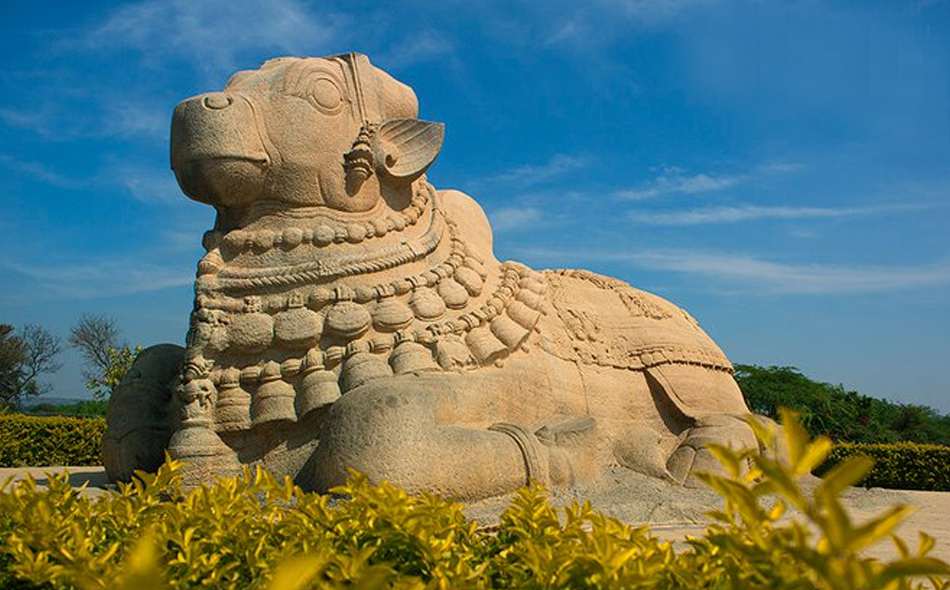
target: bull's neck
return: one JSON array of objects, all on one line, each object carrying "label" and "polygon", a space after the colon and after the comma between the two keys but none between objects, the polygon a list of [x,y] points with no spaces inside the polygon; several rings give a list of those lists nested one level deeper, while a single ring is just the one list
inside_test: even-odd
[{"label": "bull's neck", "polygon": [[312,211],[285,209],[261,216],[251,225],[225,233],[199,264],[199,287],[235,295],[279,288],[352,282],[353,278],[393,271],[403,266],[407,272],[413,272],[425,265],[433,253],[441,252],[440,258],[450,256],[453,242],[451,238],[452,229],[439,205],[436,192],[426,182],[419,182],[410,201],[401,211],[385,206],[371,212],[342,215],[338,213],[315,215]]}]

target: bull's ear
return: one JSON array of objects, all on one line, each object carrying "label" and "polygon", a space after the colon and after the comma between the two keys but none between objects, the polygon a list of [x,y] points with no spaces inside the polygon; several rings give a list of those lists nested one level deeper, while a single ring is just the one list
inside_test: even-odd
[{"label": "bull's ear", "polygon": [[381,124],[374,137],[375,166],[381,178],[394,180],[401,183],[413,181],[424,173],[439,154],[444,138],[444,124],[413,119],[390,119]]}]

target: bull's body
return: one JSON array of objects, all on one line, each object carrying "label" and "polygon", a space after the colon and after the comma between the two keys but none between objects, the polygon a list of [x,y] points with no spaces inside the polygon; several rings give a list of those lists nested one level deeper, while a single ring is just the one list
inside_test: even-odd
[{"label": "bull's body", "polygon": [[[738,417],[747,412],[725,356],[689,315],[666,301],[609,278],[582,271],[539,271],[494,259],[489,222],[473,199],[456,191],[435,191],[422,175],[441,143],[441,128],[411,119],[385,120],[386,116],[415,116],[402,86],[381,72],[367,79],[365,58],[351,55],[333,60],[284,60],[231,82],[225,92],[190,99],[178,107],[173,132],[173,164],[188,195],[218,207],[218,223],[204,240],[209,253],[200,261],[188,348],[146,350],[115,394],[110,411],[105,458],[112,478],[128,478],[131,469],[155,467],[165,449],[188,462],[186,480],[192,484],[257,463],[321,492],[343,481],[351,468],[407,488],[470,499],[506,493],[533,479],[556,486],[597,478],[607,466],[618,465],[682,482],[696,469],[712,467],[704,443],[755,444],[750,430]],[[309,106],[275,100],[275,88],[293,94],[305,79],[328,132],[317,147],[307,146],[299,128]],[[378,83],[376,106],[335,104],[335,93],[363,96]],[[272,129],[291,109],[296,109],[293,128]]]}]

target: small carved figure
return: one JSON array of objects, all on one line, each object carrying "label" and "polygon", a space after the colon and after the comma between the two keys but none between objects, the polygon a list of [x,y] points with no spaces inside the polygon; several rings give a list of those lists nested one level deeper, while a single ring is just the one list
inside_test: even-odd
[{"label": "small carved figure", "polygon": [[414,91],[354,53],[324,58],[280,58],[234,75],[223,90],[186,99],[174,109],[171,163],[184,194],[217,209],[216,223],[203,239],[207,253],[198,264],[195,302],[186,349],[163,347],[144,351],[113,399],[104,453],[110,478],[127,479],[133,469],[157,467],[165,450],[186,462],[185,481],[192,484],[255,463],[322,492],[344,481],[350,468],[414,491],[426,491],[469,500],[504,494],[535,479],[552,487],[599,479],[607,468],[620,466],[686,484],[696,470],[716,468],[706,444],[755,445],[755,437],[741,418],[748,413],[726,357],[686,311],[618,280],[575,269],[538,272],[516,262],[499,262],[493,254],[491,228],[479,204],[459,191],[434,189],[424,174],[442,148],[444,125],[420,120]]}]

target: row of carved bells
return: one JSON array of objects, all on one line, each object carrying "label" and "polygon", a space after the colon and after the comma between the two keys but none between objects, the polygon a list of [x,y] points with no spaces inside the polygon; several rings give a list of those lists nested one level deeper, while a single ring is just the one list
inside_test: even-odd
[{"label": "row of carved bells", "polygon": [[342,394],[375,379],[417,372],[442,369],[453,370],[474,363],[484,365],[497,361],[519,346],[528,335],[539,314],[523,305],[515,304],[520,313],[512,314],[518,321],[501,314],[489,324],[468,332],[464,337],[448,335],[440,338],[433,351],[420,343],[408,341],[398,344],[388,356],[366,351],[357,352],[346,358],[339,374],[324,367],[312,351],[307,355],[295,385],[281,375],[280,365],[272,360],[263,367],[253,396],[241,386],[239,369],[225,369],[220,379],[214,411],[215,429],[219,431],[243,430],[266,423],[281,421],[297,421],[312,411],[336,401]]}]

